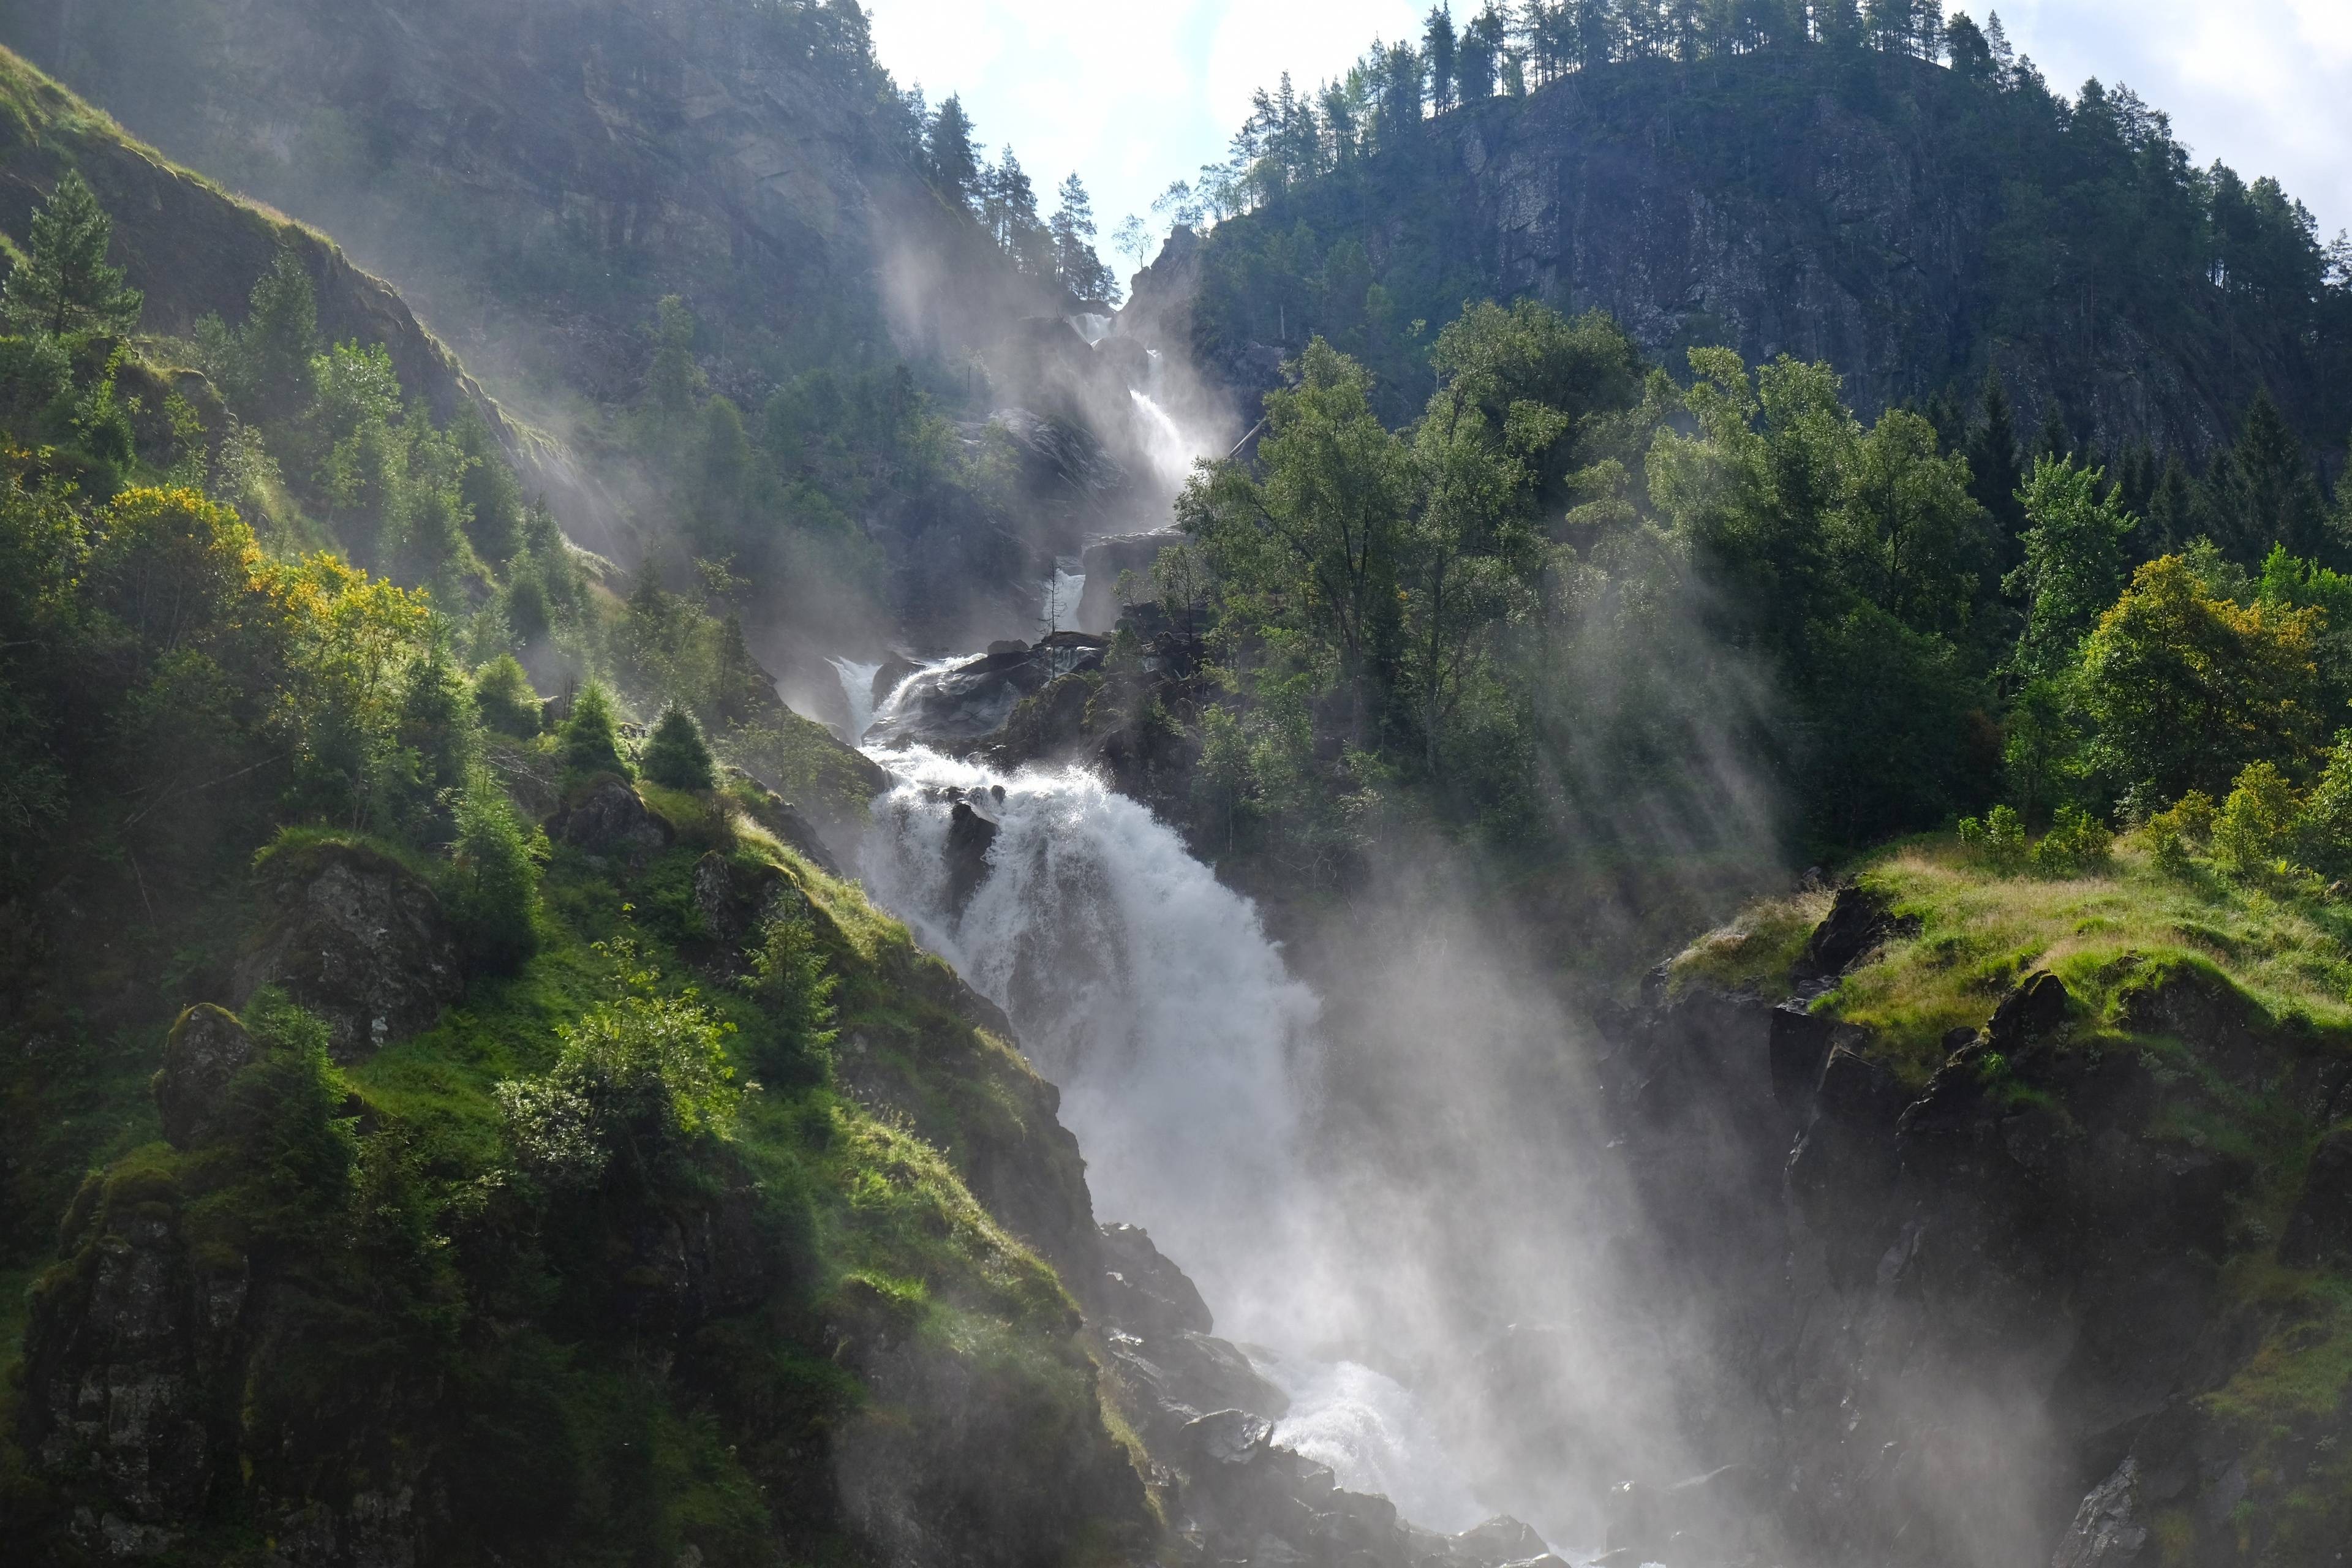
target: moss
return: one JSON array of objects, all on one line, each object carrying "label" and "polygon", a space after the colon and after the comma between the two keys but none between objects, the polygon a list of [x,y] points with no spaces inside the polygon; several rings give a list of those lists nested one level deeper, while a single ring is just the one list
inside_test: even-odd
[{"label": "moss", "polygon": [[1832,903],[1832,895],[1822,890],[1751,903],[1733,922],[1704,935],[1674,959],[1668,973],[1676,991],[1694,984],[1706,984],[1729,992],[1774,996],[1786,991],[1790,972]]}]

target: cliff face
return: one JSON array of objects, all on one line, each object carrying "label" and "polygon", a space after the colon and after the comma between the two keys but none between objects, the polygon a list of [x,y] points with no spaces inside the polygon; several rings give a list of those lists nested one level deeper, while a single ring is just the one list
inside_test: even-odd
[{"label": "cliff face", "polygon": [[[1700,1422],[1703,1445],[1745,1476],[1736,1513],[1674,1527],[1719,1530],[1810,1562],[1935,1564],[2054,1562],[2063,1568],[2147,1568],[2174,1563],[2328,1563],[2351,1527],[2340,1456],[2352,1409],[2340,1365],[2344,1195],[2333,1158],[2352,1105],[2352,1057],[2335,1035],[2267,1010],[2209,965],[2143,952],[2066,966],[2080,991],[2044,970],[1984,1004],[1989,1016],[1927,1047],[1747,984],[1693,983],[1687,967],[1618,1027],[1604,1074],[1666,1277],[1712,1321],[1717,1388]],[[1857,888],[1843,892],[1797,967],[1799,995],[1817,994],[1882,953],[1968,940],[1931,913],[1925,932],[1902,901]]]},{"label": "cliff face", "polygon": [[1592,68],[1517,100],[1467,107],[1432,121],[1408,144],[1342,167],[1215,231],[1198,311],[1202,354],[1247,387],[1265,385],[1267,347],[1294,354],[1312,331],[1412,370],[1411,319],[1443,324],[1469,295],[1532,295],[1566,310],[1607,310],[1671,373],[1690,345],[1728,344],[1753,361],[1782,354],[1833,363],[1860,412],[1977,386],[1995,369],[2033,427],[2052,407],[2108,451],[2142,442],[2206,455],[2223,440],[2265,382],[2318,440],[2333,444],[2346,411],[2328,379],[2344,349],[2341,309],[2314,325],[2322,269],[2305,228],[2307,285],[2257,303],[2216,284],[2210,257],[2182,235],[2204,223],[2188,174],[2143,181],[2133,162],[2169,156],[2142,128],[2113,137],[2021,91],[1998,92],[1919,61],[1814,49],[1679,67],[1660,62]]}]

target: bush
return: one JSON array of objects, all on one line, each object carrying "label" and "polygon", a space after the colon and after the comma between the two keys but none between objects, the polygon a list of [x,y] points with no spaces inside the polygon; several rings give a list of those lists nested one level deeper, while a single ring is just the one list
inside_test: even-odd
[{"label": "bush", "polygon": [[2113,833],[2101,822],[2080,806],[2065,805],[2057,808],[2052,830],[2032,848],[2031,860],[2034,869],[2049,876],[2077,876],[2104,868],[2111,858]]},{"label": "bush", "polygon": [[757,1086],[738,1086],[724,1044],[734,1026],[716,1021],[691,992],[667,996],[656,993],[657,973],[638,968],[635,951],[625,942],[598,947],[619,962],[625,994],[591,1007],[574,1026],[560,1029],[563,1045],[553,1068],[538,1078],[502,1082],[496,1089],[522,1165],[556,1186],[584,1187],[598,1184],[616,1158],[639,1180],[650,1174],[664,1155],[706,1139],[728,1137],[743,1095]]},{"label": "bush", "polygon": [[2352,730],[2338,731],[2321,774],[2305,802],[2298,831],[2301,853],[2308,865],[2330,876],[2340,877],[2352,870]]},{"label": "bush", "polygon": [[2273,763],[2264,760],[2244,767],[2212,826],[2213,858],[2222,869],[2239,877],[2256,878],[2275,872],[2292,850],[2302,809],[2291,785]]},{"label": "bush", "polygon": [[2187,869],[2192,851],[2208,850],[2217,810],[2210,796],[2200,791],[2190,790],[2173,806],[2149,818],[2143,832],[2159,867],[2176,872]]},{"label": "bush", "polygon": [[576,696],[572,713],[561,728],[562,760],[567,769],[584,773],[609,772],[630,777],[631,770],[619,752],[614,712],[609,697],[602,684],[592,680]]},{"label": "bush", "polygon": [[1958,824],[1958,835],[1963,849],[1978,861],[2002,872],[2012,871],[2023,864],[2027,858],[2026,840],[2021,820],[2014,809],[2006,805],[1995,805],[1986,819],[1965,818]]},{"label": "bush", "polygon": [[511,655],[502,655],[485,665],[477,677],[473,698],[482,724],[494,731],[520,738],[535,737],[543,727],[543,708],[522,667]]},{"label": "bush", "polygon": [[543,834],[527,837],[504,789],[488,768],[471,768],[457,810],[450,902],[453,921],[467,950],[478,967],[488,973],[510,973],[538,950],[535,920],[539,906],[536,863],[546,855]]},{"label": "bush", "polygon": [[642,772],[650,782],[673,789],[703,792],[715,788],[716,776],[712,755],[693,717],[675,703],[666,710],[644,747],[641,757]]}]

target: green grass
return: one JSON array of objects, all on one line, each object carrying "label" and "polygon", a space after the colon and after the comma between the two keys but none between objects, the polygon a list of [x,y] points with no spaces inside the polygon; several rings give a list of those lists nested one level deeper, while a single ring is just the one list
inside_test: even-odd
[{"label": "green grass", "polygon": [[1694,984],[1705,984],[1724,991],[1777,997],[1788,991],[1790,969],[1803,952],[1812,932],[1830,910],[1833,896],[1827,892],[1803,892],[1749,904],[1732,922],[1706,933],[1678,955],[1670,967],[1670,981],[1675,992]]}]

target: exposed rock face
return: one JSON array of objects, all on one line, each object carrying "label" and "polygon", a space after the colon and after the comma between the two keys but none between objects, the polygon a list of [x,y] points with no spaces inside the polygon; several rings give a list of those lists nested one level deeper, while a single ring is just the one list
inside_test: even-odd
[{"label": "exposed rock face", "polygon": [[[1954,1029],[1943,1064],[1924,1084],[1898,1074],[1868,1031],[1790,1005],[1692,990],[1625,1029],[1604,1072],[1666,1279],[1716,1314],[1710,1342],[1727,1346],[1699,1429],[1749,1505],[1725,1512],[1771,1528],[1742,1549],[1827,1564],[1931,1564],[2053,1559],[2063,1568],[2153,1563],[2158,1512],[2186,1561],[2252,1562],[2225,1522],[2250,1494],[2249,1435],[2212,1415],[2200,1397],[2228,1383],[2266,1331],[2229,1302],[2219,1262],[2246,1246],[2236,1227],[2261,1189],[2254,1165],[2188,1134],[2166,1110],[2208,1093],[2268,1093],[2324,1126],[2341,1111],[2345,1066],[2331,1051],[2259,1021],[2242,999],[2200,967],[2150,965],[2116,1005],[2126,1026],[2190,1043],[2217,1085],[2174,1071],[2084,1012],[2055,974],[2033,973],[2000,1001],[1983,1030]],[[2279,1259],[2293,1266],[2352,1194],[2350,1138],[2323,1138]],[[1851,963],[1880,939],[1844,899],[1817,933],[1811,973]],[[1655,1553],[1661,1527],[1635,1489],[1626,1494],[1628,1561]]]},{"label": "exposed rock face", "polygon": [[[1375,281],[1386,281],[1390,257],[1408,249],[1416,267],[1480,279],[1478,292],[1538,298],[1571,314],[1598,307],[1615,316],[1646,353],[1679,375],[1687,346],[1727,343],[1754,363],[1784,353],[1836,366],[1848,400],[1865,415],[2000,371],[2032,430],[2056,402],[2106,451],[2144,441],[2210,455],[2264,380],[2332,440],[2325,359],[2235,364],[2200,331],[2152,330],[2089,281],[2036,321],[1990,321],[2002,226],[2037,224],[2028,209],[2011,209],[2003,140],[1971,117],[1970,86],[1927,63],[1872,54],[1843,65],[1832,49],[1761,52],[1705,71],[1658,59],[1580,72],[1519,100],[1469,106],[1431,122],[1425,142],[1381,156],[1371,177],[1326,179],[1211,234],[1208,263],[1173,257],[1164,293],[1155,275],[1150,312],[1247,393],[1267,389],[1311,333],[1353,324],[1277,312],[1272,288],[1243,298],[1229,280],[1260,264],[1245,258],[1302,224],[1327,245],[1360,244]],[[2221,308],[2215,294],[2185,286],[2176,308],[2185,316]]]},{"label": "exposed rock face", "polygon": [[627,781],[610,774],[596,779],[551,821],[552,837],[601,856],[631,858],[660,849],[673,840],[676,834],[667,822],[652,812]]},{"label": "exposed rock face", "polygon": [[153,1086],[166,1139],[178,1148],[186,1149],[206,1141],[215,1131],[229,1080],[254,1058],[254,1042],[234,1015],[209,1004],[190,1007],[176,1023],[167,1041],[163,1062]]},{"label": "exposed rock face", "polygon": [[331,1054],[343,1066],[362,1061],[393,1041],[432,1026],[442,1008],[463,994],[463,973],[458,952],[433,890],[396,861],[359,846],[326,844],[296,852],[284,865],[274,861],[266,871],[266,925],[236,968],[236,991],[238,1006],[267,984],[281,986],[297,1004],[320,1016],[329,1026]]},{"label": "exposed rock face", "polygon": [[1839,889],[1830,912],[1815,931],[1794,966],[1790,979],[1801,994],[1825,987],[1891,940],[1917,933],[1917,919],[1895,916],[1883,895],[1853,883]]},{"label": "exposed rock face", "polygon": [[2311,1159],[2305,1191],[2294,1212],[2281,1245],[2281,1259],[2292,1266],[2305,1267],[2352,1260],[2352,1130],[2338,1130],[2322,1138]]}]

